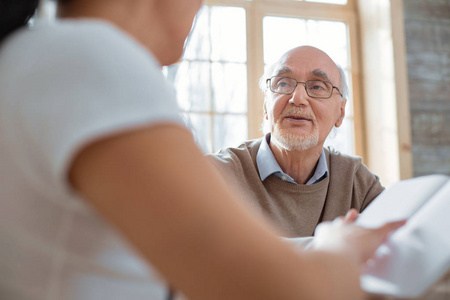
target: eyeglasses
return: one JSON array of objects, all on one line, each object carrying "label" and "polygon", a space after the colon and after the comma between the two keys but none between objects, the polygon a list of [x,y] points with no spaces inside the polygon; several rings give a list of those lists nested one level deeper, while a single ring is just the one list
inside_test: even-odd
[{"label": "eyeglasses", "polygon": [[334,87],[342,97],[343,96],[338,87],[334,86],[331,82],[319,80],[309,80],[305,82],[299,82],[295,79],[287,77],[274,76],[266,80],[267,87],[274,93],[285,94],[292,94],[296,88],[299,83],[304,84],[306,92],[310,97],[314,98],[323,99],[329,99],[332,95]]}]

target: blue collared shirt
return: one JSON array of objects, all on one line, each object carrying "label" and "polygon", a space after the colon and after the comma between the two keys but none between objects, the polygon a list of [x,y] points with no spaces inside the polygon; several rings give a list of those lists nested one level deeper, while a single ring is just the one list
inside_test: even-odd
[{"label": "blue collared shirt", "polygon": [[[297,184],[288,174],[284,173],[275,158],[269,146],[270,134],[269,132],[263,139],[260,145],[257,155],[256,160],[259,173],[261,181],[264,181],[269,175],[273,174],[284,181],[289,182],[293,184]],[[305,185],[310,185],[316,183],[320,181],[328,176],[328,169],[324,151],[323,149],[319,159],[315,171],[313,175],[308,181]]]}]

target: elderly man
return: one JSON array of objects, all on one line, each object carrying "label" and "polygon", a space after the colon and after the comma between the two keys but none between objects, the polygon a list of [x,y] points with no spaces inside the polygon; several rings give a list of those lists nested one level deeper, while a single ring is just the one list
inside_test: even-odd
[{"label": "elderly man", "polygon": [[267,133],[262,139],[246,141],[236,148],[227,148],[210,157],[229,183],[238,189],[243,199],[270,219],[282,230],[287,237],[297,237],[312,236],[317,225],[321,222],[343,215],[352,208],[361,211],[383,190],[378,178],[363,165],[360,158],[341,154],[334,150],[323,147],[325,141],[333,127],[339,127],[343,121],[348,92],[344,74],[327,54],[315,47],[303,46],[287,51],[266,73],[261,80],[261,87],[265,93],[264,110],[264,126]]}]

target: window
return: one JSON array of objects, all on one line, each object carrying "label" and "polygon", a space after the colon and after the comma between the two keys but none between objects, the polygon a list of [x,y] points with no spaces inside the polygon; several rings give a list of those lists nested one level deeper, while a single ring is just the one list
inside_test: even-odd
[{"label": "window", "polygon": [[56,15],[57,5],[56,1],[46,0],[41,0],[38,9],[37,13],[39,18],[44,19],[51,20],[55,19]]},{"label": "window", "polygon": [[[185,55],[180,63],[165,69],[167,75],[176,85],[181,105],[194,130],[198,140],[206,152],[216,151],[222,147],[235,145],[247,138],[257,138],[262,135],[261,130],[263,96],[258,87],[258,80],[264,70],[264,66],[282,52],[301,43],[311,43],[325,50],[346,69],[350,88],[350,97],[346,111],[347,115],[336,137],[327,142],[343,152],[358,154],[372,171],[379,176],[385,186],[413,175],[410,125],[403,10],[402,1],[359,0],[357,8],[353,0],[207,0],[204,10],[200,14]],[[297,40],[275,38],[271,30],[279,26],[278,22],[291,22],[297,26],[293,35]],[[55,1],[41,0],[38,14],[39,18],[54,19],[56,10]],[[358,36],[356,27],[358,17],[361,42],[357,40]],[[364,95],[364,111],[367,118],[363,118],[362,95]],[[365,78],[365,86],[360,85],[360,76]],[[364,71],[359,66],[360,60],[364,65]],[[269,43],[270,38],[276,42]]]},{"label": "window", "polygon": [[263,96],[258,87],[258,81],[264,70],[265,66],[274,62],[286,51],[299,45],[310,45],[318,47],[328,53],[346,72],[350,90],[350,98],[347,103],[345,119],[342,126],[331,137],[326,143],[345,153],[362,155],[363,150],[359,120],[354,118],[354,111],[360,109],[359,103],[355,103],[352,99],[359,99],[358,90],[358,78],[352,75],[359,73],[355,29],[355,12],[353,1],[335,0],[298,1],[294,0],[218,0],[207,1],[197,17],[196,25],[186,46],[185,54],[179,63],[166,68],[167,77],[175,83],[180,105],[198,141],[206,152],[214,152],[223,147],[236,146],[243,140],[263,136],[261,131]]},{"label": "window", "polygon": [[181,62],[166,69],[167,77],[173,81],[177,89],[179,104],[185,113],[198,141],[205,151],[215,151],[227,145],[247,139],[247,120],[247,73],[246,14],[245,9],[240,7],[220,6],[209,6],[205,5],[198,14],[195,27],[187,43],[187,47]]}]

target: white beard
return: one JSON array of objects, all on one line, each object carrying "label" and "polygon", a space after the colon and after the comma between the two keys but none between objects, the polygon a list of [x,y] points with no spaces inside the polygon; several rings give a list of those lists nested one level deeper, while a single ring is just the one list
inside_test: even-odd
[{"label": "white beard", "polygon": [[319,133],[318,129],[315,125],[312,133],[307,135],[301,135],[285,132],[280,127],[279,123],[276,123],[274,127],[273,131],[271,135],[271,140],[272,140],[288,151],[302,151],[307,150],[313,147],[318,145],[319,139]]}]

